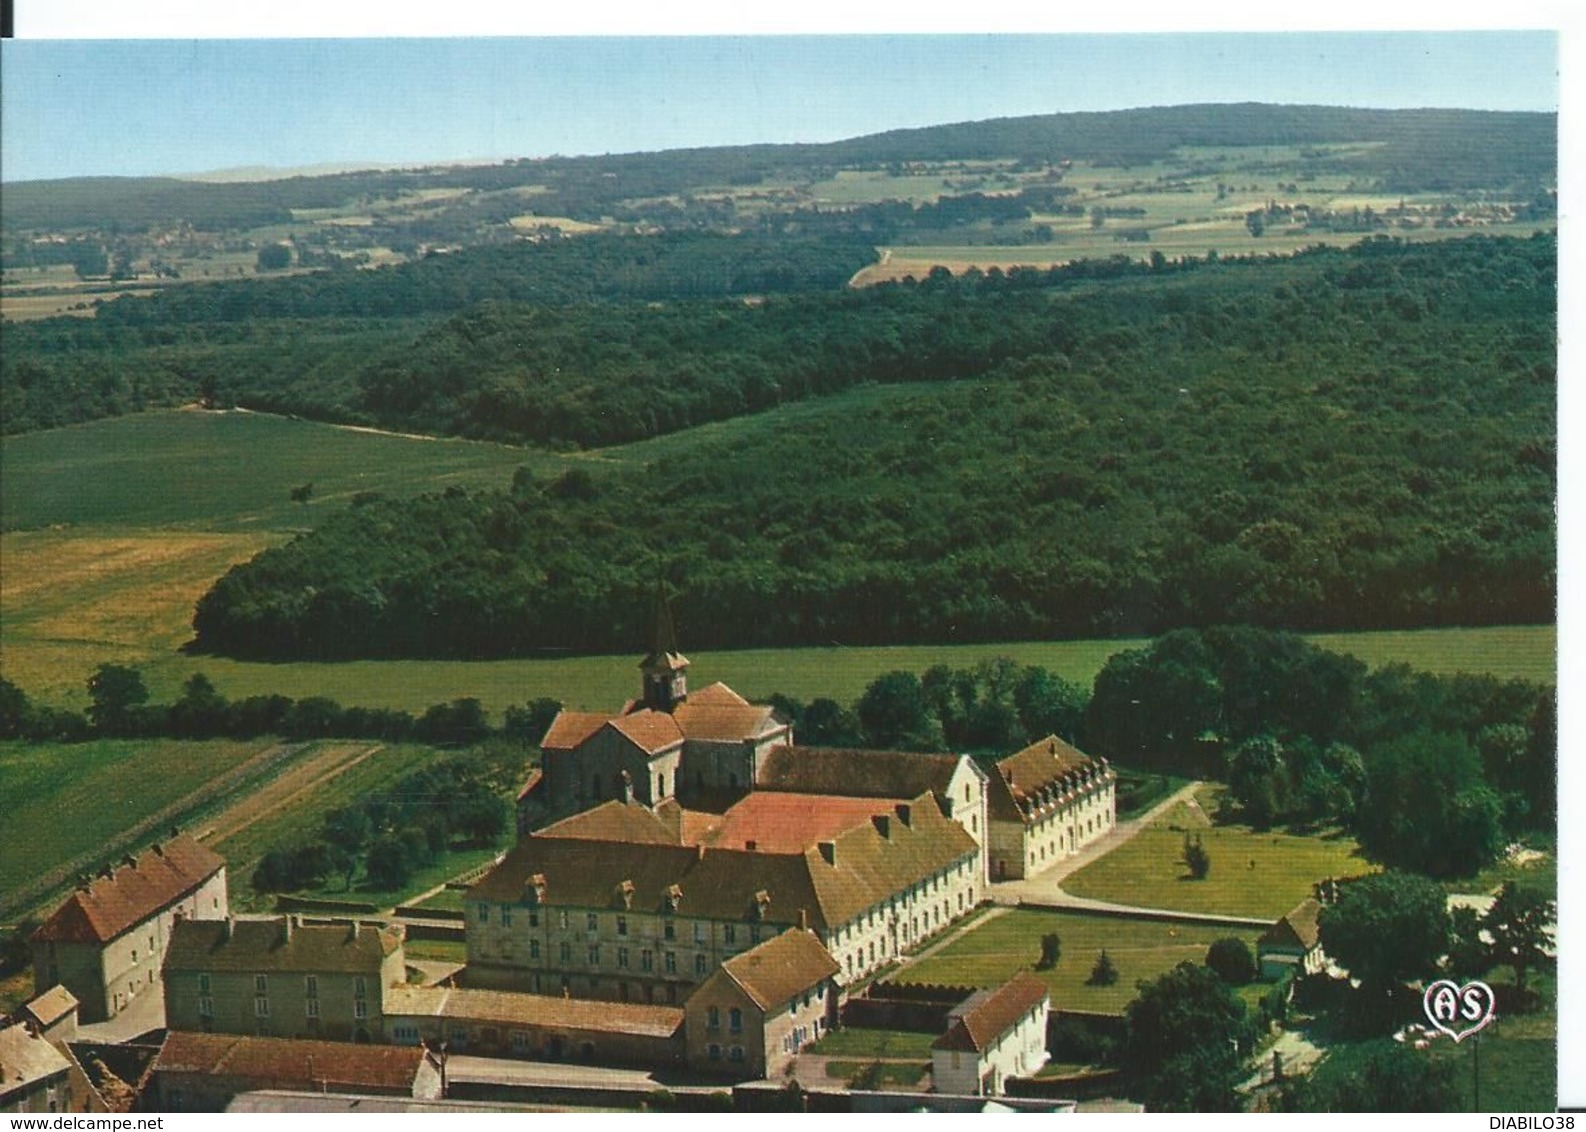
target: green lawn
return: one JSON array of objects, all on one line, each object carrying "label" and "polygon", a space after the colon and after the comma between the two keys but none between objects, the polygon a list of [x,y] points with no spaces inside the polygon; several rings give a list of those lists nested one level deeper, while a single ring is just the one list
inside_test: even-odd
[{"label": "green lawn", "polygon": [[464,907],[466,892],[461,889],[447,888],[420,902],[417,907],[426,910],[461,912]]},{"label": "green lawn", "polygon": [[821,1056],[850,1058],[887,1058],[928,1060],[931,1055],[931,1044],[941,1035],[906,1031],[848,1027],[843,1029],[829,1030],[809,1051]]},{"label": "green lawn", "polygon": [[108,740],[73,744],[0,743],[0,811],[6,815],[5,849],[0,855],[0,903],[24,884],[81,855],[102,849],[106,862],[122,853],[113,847],[118,835],[275,744],[275,740],[186,742],[170,740]]},{"label": "green lawn", "polygon": [[850,1087],[858,1089],[873,1089],[891,1085],[909,1086],[916,1085],[930,1070],[929,1064],[903,1063],[879,1063],[834,1060],[826,1064],[826,1077],[846,1081]]},{"label": "green lawn", "polygon": [[436,940],[408,939],[403,946],[407,960],[417,960],[450,963],[466,963],[466,943],[455,940]]},{"label": "green lawn", "polygon": [[[1138,982],[1154,978],[1182,962],[1202,963],[1212,941],[1229,935],[1241,938],[1252,946],[1259,932],[1204,925],[1128,919],[1083,913],[1018,909],[987,921],[931,957],[906,967],[892,977],[896,982],[983,986],[999,985],[1021,969],[1031,969],[1040,954],[1042,934],[1057,932],[1061,945],[1061,959],[1054,969],[1035,972],[1051,987],[1053,1009],[1119,1013],[1136,995]],[[1119,980],[1111,986],[1088,986],[1087,979],[1100,950],[1105,949],[1119,971]]]},{"label": "green lawn", "polygon": [[[1375,869],[1359,855],[1357,842],[1341,832],[1303,836],[1276,830],[1261,833],[1240,825],[1214,826],[1179,804],[1133,838],[1066,879],[1062,887],[1073,895],[1137,906],[1275,919],[1312,894],[1313,883],[1326,877],[1358,875]],[[1192,881],[1180,860],[1186,830],[1200,837],[1212,863],[1208,877]],[[1207,813],[1213,813],[1222,786],[1204,786],[1197,795]]]}]

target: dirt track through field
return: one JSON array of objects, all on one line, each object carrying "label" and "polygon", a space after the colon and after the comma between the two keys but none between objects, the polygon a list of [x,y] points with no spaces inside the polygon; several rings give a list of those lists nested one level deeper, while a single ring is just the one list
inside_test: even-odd
[{"label": "dirt track through field", "polygon": [[282,774],[259,789],[217,813],[211,823],[207,823],[201,839],[212,846],[237,835],[256,823],[291,805],[384,749],[381,744],[333,744]]}]

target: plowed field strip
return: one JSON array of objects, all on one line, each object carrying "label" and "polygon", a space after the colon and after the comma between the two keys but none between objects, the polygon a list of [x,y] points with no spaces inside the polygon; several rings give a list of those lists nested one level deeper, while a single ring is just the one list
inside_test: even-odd
[{"label": "plowed field strip", "polygon": [[200,838],[213,846],[244,831],[256,823],[299,801],[307,795],[383,750],[383,744],[337,744],[329,747],[303,762],[294,766],[259,790],[221,810],[205,828]]}]

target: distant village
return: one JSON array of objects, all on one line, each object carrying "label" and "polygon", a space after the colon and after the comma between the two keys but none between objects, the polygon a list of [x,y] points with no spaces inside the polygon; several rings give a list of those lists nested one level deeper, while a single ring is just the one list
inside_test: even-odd
[{"label": "distant village", "polygon": [[[540,1061],[672,1073],[683,1090],[762,1089],[780,1093],[794,1058],[835,1027],[875,974],[944,936],[990,898],[992,885],[1034,877],[1107,835],[1116,826],[1115,772],[1053,735],[986,765],[965,755],[803,748],[779,714],[717,683],[694,692],[665,618],[641,669],[641,695],[610,714],[562,710],[542,740],[543,760],[518,795],[518,842],[468,888],[461,918],[466,964],[418,982],[403,950],[408,933],[458,929],[414,919],[378,923],[304,915],[235,916],[228,902],[226,861],[181,831],[81,883],[31,937],[36,996],[0,1032],[0,1111],[52,1112],[340,1110],[408,1111],[524,1098],[513,1065]],[[934,1006],[941,1030],[931,1047],[931,1093],[849,1093],[847,1108],[1074,1109],[1075,1101],[1008,1097],[1009,1081],[1033,1077],[1047,1061],[1050,992],[1042,979],[1025,973]],[[1314,905],[1269,931],[1266,964],[1313,964],[1317,959]],[[586,1088],[587,1103],[613,1103],[616,1083]],[[580,1090],[563,1087],[555,1096],[576,1106]]]}]

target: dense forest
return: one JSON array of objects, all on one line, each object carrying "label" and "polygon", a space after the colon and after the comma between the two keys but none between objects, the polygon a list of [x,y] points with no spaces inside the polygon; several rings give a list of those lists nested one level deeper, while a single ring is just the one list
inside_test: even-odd
[{"label": "dense forest", "polygon": [[1345,172],[1384,192],[1548,184],[1555,178],[1557,115],[1456,110],[1385,110],[1242,104],[1182,106],[1022,117],[894,131],[832,143],[718,147],[643,154],[526,159],[485,166],[359,172],[241,184],[207,184],[163,178],[90,178],[10,184],[6,189],[5,226],[8,231],[107,227],[127,232],[181,222],[208,228],[245,228],[288,220],[294,209],[315,209],[418,190],[458,188],[488,193],[533,189],[542,212],[586,220],[647,218],[645,203],[703,186],[755,184],[776,179],[821,177],[838,168],[918,161],[1005,159],[1032,162],[1082,160],[1123,167],[1165,158],[1181,147],[1353,144],[1346,151],[1313,153],[1314,172]]},{"label": "dense forest", "polygon": [[[1385,241],[1280,260],[1121,271],[1111,280],[1033,271],[742,304],[611,307],[564,337],[539,310],[498,306],[439,323],[409,348],[412,361],[366,372],[354,397],[378,397],[387,419],[464,432],[586,444],[650,434],[802,397],[850,391],[786,415],[754,414],[713,435],[680,437],[540,480],[523,471],[510,492],[363,501],[315,531],[227,573],[198,606],[196,647],[245,657],[502,656],[548,649],[625,650],[639,640],[658,571],[680,588],[679,619],[697,647],[1000,640],[1145,633],[1232,621],[1308,630],[1549,621],[1554,607],[1554,238],[1406,245]],[[557,379],[555,360],[576,348],[615,361],[599,381]]]}]

